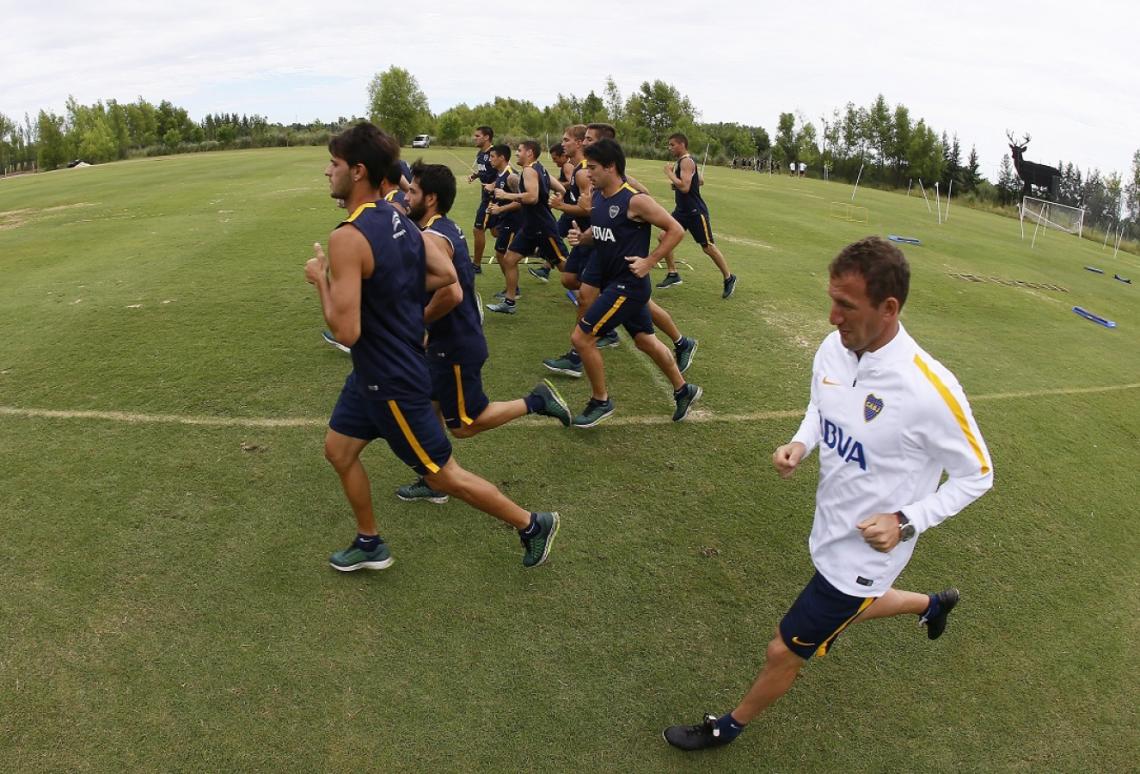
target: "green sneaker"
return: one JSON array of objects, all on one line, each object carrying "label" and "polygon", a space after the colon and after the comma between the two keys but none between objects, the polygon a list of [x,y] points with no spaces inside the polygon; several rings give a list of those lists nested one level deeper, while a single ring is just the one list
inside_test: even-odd
[{"label": "green sneaker", "polygon": [[528,273],[533,277],[544,283],[549,282],[550,269],[547,267],[542,267],[537,269],[532,268],[528,268]]},{"label": "green sneaker", "polygon": [[682,374],[687,371],[691,364],[698,346],[698,340],[683,336],[680,344],[675,346],[674,350],[675,358],[679,370]]},{"label": "green sneaker", "polygon": [[552,545],[559,528],[559,514],[555,512],[541,512],[536,514],[536,520],[539,525],[539,530],[536,535],[528,539],[519,537],[524,550],[523,565],[528,568],[537,566],[546,561]]},{"label": "green sneaker", "polygon": [[573,418],[573,427],[584,428],[588,428],[593,427],[603,421],[614,413],[614,404],[612,400],[608,398],[602,401],[591,398],[588,402],[582,414]]},{"label": "green sneaker", "polygon": [[447,494],[433,489],[427,484],[423,477],[421,477],[411,484],[399,487],[396,492],[398,498],[408,502],[421,500],[425,500],[432,503],[443,504],[447,502],[449,498]]},{"label": "green sneaker", "polygon": [[551,371],[576,378],[581,378],[583,371],[582,365],[579,358],[571,357],[574,354],[572,350],[559,358],[552,358],[544,359],[543,365]]},{"label": "green sneaker", "polygon": [[601,350],[602,349],[618,347],[620,343],[617,331],[613,330],[603,336],[598,338],[596,344],[597,349]]},{"label": "green sneaker", "polygon": [[673,286],[683,284],[683,280],[678,273],[667,273],[663,280],[656,285],[656,289],[667,289]]},{"label": "green sneaker", "polygon": [[691,384],[686,384],[683,388],[679,396],[675,397],[676,405],[676,409],[672,418],[675,423],[684,420],[688,415],[692,405],[702,396],[703,390],[699,386]]},{"label": "green sneaker", "polygon": [[541,415],[554,417],[558,419],[565,428],[571,424],[571,413],[565,401],[551,382],[545,379],[535,387],[531,392],[542,398],[544,403],[543,408],[535,412]]},{"label": "green sneaker", "polygon": [[393,563],[388,546],[382,539],[376,549],[370,552],[363,551],[355,541],[347,548],[330,555],[329,564],[335,569],[342,572],[349,572],[361,569],[386,569]]}]

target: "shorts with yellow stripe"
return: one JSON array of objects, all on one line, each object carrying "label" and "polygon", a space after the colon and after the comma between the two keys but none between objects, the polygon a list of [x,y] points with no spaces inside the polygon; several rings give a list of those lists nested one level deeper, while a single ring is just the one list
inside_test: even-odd
[{"label": "shorts with yellow stripe", "polygon": [[484,391],[481,379],[482,362],[464,364],[443,362],[439,363],[429,359],[429,367],[432,385],[432,400],[438,402],[444,420],[448,427],[455,428],[471,425],[487,407],[490,401]]},{"label": "shorts with yellow stripe", "polygon": [[365,397],[359,388],[354,370],[346,380],[329,422],[330,429],[343,435],[367,441],[383,438],[398,458],[421,475],[438,472],[451,457],[451,444],[427,395],[404,398],[389,399]]},{"label": "shorts with yellow stripe", "polygon": [[532,232],[528,230],[520,230],[514,234],[509,245],[508,249],[524,256],[530,256],[536,252],[544,259],[554,264],[562,264],[568,255],[568,251],[564,242],[557,232],[549,231]]},{"label": "shorts with yellow stripe", "polygon": [[779,624],[779,631],[782,639],[788,648],[805,660],[815,655],[824,657],[841,633],[851,624],[875,601],[876,597],[857,597],[846,594],[837,589],[817,571],[800,594]]},{"label": "shorts with yellow stripe", "polygon": [[675,210],[671,216],[680,223],[693,237],[697,243],[704,247],[715,242],[707,208],[700,208],[690,211]]},{"label": "shorts with yellow stripe", "polygon": [[635,337],[640,333],[654,334],[651,314],[648,308],[649,297],[638,288],[637,292],[625,283],[616,282],[607,285],[583,315],[578,325],[584,332],[597,337],[606,335],[619,325],[623,325],[631,337]]}]

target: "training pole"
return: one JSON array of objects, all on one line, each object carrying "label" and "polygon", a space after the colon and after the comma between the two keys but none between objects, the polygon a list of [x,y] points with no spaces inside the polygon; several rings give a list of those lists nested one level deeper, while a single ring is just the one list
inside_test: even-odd
[{"label": "training pole", "polygon": [[908,184],[907,197],[911,196],[911,191],[913,183],[913,179],[908,179]]},{"label": "training pole", "polygon": [[924,200],[928,209],[928,213],[931,213],[931,210],[928,198],[923,184],[921,178],[919,178],[920,189],[924,198]]},{"label": "training pole", "polygon": [[1119,230],[1113,257],[1115,259],[1119,251],[1120,246],[1124,229],[1123,224]]},{"label": "training pole", "polygon": [[940,182],[936,181],[936,208],[938,220],[938,224],[941,225],[942,223],[942,213],[941,208],[939,186],[940,188]]},{"label": "training pole", "polygon": [[1107,242],[1107,240],[1111,232],[1111,228],[1106,230],[1104,241],[1102,244],[1102,251],[1106,248]]},{"label": "training pole", "polygon": [[710,141],[707,141],[700,173],[701,179],[702,184],[703,182],[705,169],[707,165],[707,161],[709,146]]},{"label": "training pole", "polygon": [[861,162],[861,166],[854,186],[852,195],[851,196],[851,200],[854,201],[861,178],[861,176],[864,166]]},{"label": "training pole", "polygon": [[945,215],[944,222],[948,221],[950,209],[951,196],[952,194],[953,180],[951,180],[948,187],[946,211]]}]

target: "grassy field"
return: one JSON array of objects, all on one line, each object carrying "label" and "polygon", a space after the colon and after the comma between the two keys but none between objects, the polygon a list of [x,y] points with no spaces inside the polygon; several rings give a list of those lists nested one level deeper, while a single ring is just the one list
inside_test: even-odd
[{"label": "grassy field", "polygon": [[[580,433],[528,419],[456,445],[456,456],[528,508],[560,510],[564,524],[548,566],[524,572],[514,533],[462,504],[399,503],[392,491],[411,476],[382,445],[366,453],[382,529],[397,563],[385,573],[338,575],[325,560],[352,537],[351,515],[321,450],[324,424],[350,363],[320,340],[321,312],[301,266],[341,215],[328,198],[322,148],[297,148],[157,158],[0,181],[0,771],[762,771],[1125,771],[1139,761],[1140,493],[1140,289],[1112,280],[1113,272],[1140,281],[1140,259],[1057,233],[1022,242],[1016,221],[955,207],[942,227],[919,198],[861,190],[868,224],[829,218],[830,202],[849,199],[849,186],[709,168],[706,192],[716,236],[741,283],[731,301],[720,300],[720,275],[689,240],[678,254],[693,264],[682,286],[657,296],[700,347],[689,377],[706,391],[692,422],[672,426],[670,394],[629,342],[605,355],[618,414],[604,426]],[[984,499],[926,536],[899,584],[923,592],[957,584],[964,596],[946,636],[932,644],[911,619],[855,625],[827,658],[809,665],[793,690],[729,748],[686,758],[660,740],[661,727],[730,708],[752,679],[775,624],[812,572],[807,550],[817,467],[813,457],[793,481],[778,480],[769,453],[792,435],[806,402],[812,352],[827,332],[826,264],[842,245],[869,233],[914,235],[912,294],[902,317],[912,335],[960,377],[994,458],[997,485]],[[483,375],[492,399],[520,397],[544,374],[540,359],[565,351],[573,314],[560,289],[524,278],[520,314],[486,320],[492,357]],[[667,189],[659,162],[632,162],[630,171],[663,197]],[[454,219],[469,229],[477,189],[461,184]],[[589,397],[585,380],[558,382],[575,409]],[[461,172],[470,150],[424,154]],[[1075,304],[1119,323],[1109,331],[1071,313]],[[479,279],[484,299],[502,286],[495,266]]]}]

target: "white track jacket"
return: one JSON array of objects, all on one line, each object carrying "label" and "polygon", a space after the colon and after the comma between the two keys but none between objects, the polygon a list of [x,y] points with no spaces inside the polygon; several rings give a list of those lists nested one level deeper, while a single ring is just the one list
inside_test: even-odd
[{"label": "white track jacket", "polygon": [[[917,537],[883,554],[866,543],[855,524],[874,514],[903,511],[921,534],[966,507],[992,487],[993,470],[988,451],[961,387],[952,373],[923,351],[901,325],[897,335],[888,344],[859,358],[842,345],[838,330],[826,337],[814,357],[810,401],[805,416],[793,439],[804,444],[809,452],[820,447],[820,475],[809,547],[815,568],[837,589],[854,597],[878,597],[887,592],[914,552]],[[938,486],[944,470],[948,479]]]}]

